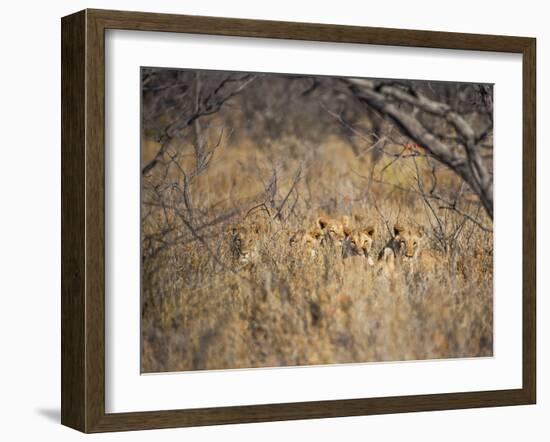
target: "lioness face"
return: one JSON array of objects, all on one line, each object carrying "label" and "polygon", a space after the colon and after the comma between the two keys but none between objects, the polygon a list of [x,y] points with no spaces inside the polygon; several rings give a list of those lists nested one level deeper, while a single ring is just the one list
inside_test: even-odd
[{"label": "lioness face", "polygon": [[316,228],[311,229],[306,232],[305,233],[303,237],[303,244],[307,246],[315,247],[320,244],[323,236],[323,233],[321,229],[316,227]]},{"label": "lioness face", "polygon": [[296,247],[303,251],[309,252],[312,257],[316,256],[317,252],[317,247],[320,245],[323,238],[323,231],[319,228],[315,227],[315,228],[308,230],[300,230],[292,234],[289,242],[292,247]]},{"label": "lioness face", "polygon": [[231,238],[230,247],[233,257],[242,264],[248,264],[253,262],[257,259],[258,253],[258,233],[257,229],[241,226],[232,228],[231,233]]},{"label": "lioness face", "polygon": [[369,257],[373,242],[374,228],[370,227],[366,227],[368,228],[354,230],[349,234],[347,240],[349,244],[349,249],[352,255],[363,255]]},{"label": "lioness face", "polygon": [[322,217],[318,218],[317,223],[319,228],[323,233],[324,236],[331,241],[336,243],[341,244],[346,237],[349,233],[349,219],[346,215],[340,219]]},{"label": "lioness face", "polygon": [[420,250],[421,244],[424,238],[424,234],[422,229],[410,226],[404,227],[397,224],[394,228],[394,240],[397,246],[396,253],[406,259],[412,259],[417,257]]}]

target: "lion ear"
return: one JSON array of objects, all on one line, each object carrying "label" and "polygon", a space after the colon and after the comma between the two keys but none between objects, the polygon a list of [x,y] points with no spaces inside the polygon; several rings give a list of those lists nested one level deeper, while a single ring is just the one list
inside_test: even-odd
[{"label": "lion ear", "polygon": [[352,229],[348,226],[345,225],[343,228],[344,235],[347,237],[352,233]]},{"label": "lion ear", "polygon": [[324,217],[320,217],[317,219],[317,223],[318,225],[321,229],[325,229],[328,224],[328,220]]},{"label": "lion ear", "polygon": [[373,236],[375,231],[374,227],[370,226],[369,226],[365,228],[364,231],[367,235],[372,237]]},{"label": "lion ear", "polygon": [[397,236],[401,234],[404,230],[403,226],[397,224],[395,225],[394,226],[394,236]]}]

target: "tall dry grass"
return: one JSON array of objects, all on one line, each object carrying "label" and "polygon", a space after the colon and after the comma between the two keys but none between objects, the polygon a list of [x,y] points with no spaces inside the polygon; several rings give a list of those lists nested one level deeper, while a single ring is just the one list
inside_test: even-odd
[{"label": "tall dry grass", "polygon": [[[152,372],[408,360],[492,356],[493,328],[492,235],[454,211],[435,207],[433,213],[417,190],[418,175],[428,183],[433,170],[420,158],[394,160],[357,154],[339,139],[328,138],[323,144],[309,145],[298,139],[267,140],[264,146],[244,136],[224,140],[207,171],[195,179],[192,190],[193,218],[201,230],[193,232],[181,219],[186,210],[179,186],[160,185],[181,180],[177,167],[164,169],[143,182],[142,301],[142,372]],[[374,249],[377,253],[389,239],[392,223],[406,221],[425,227],[428,233],[425,247],[439,250],[444,255],[436,271],[428,274],[400,270],[391,276],[377,274],[362,257],[343,259],[337,247],[323,246],[315,258],[288,245],[289,230],[311,226],[318,214],[360,216],[362,222],[376,227]],[[260,224],[263,228],[257,236],[258,257],[254,264],[244,266],[234,259],[229,249],[231,225]],[[461,187],[460,181],[442,167],[435,172],[439,187],[454,192]],[[460,207],[489,223],[475,198],[465,194]],[[452,232],[459,228],[459,234],[443,244],[434,232]],[[144,159],[158,148],[154,141],[144,142]],[[180,167],[192,169],[194,158],[180,158]],[[276,174],[276,190],[270,194],[267,188]],[[280,216],[274,216],[283,202]]]}]

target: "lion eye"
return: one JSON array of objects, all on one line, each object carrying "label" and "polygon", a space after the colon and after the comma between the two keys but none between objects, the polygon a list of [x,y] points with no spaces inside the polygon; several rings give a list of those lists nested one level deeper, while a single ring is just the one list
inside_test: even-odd
[{"label": "lion eye", "polygon": [[414,248],[415,247],[417,246],[417,242],[415,241],[413,244]]}]

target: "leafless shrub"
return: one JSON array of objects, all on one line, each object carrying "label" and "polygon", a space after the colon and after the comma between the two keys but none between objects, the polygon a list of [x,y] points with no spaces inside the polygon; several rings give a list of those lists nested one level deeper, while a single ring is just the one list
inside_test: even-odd
[{"label": "leafless shrub", "polygon": [[[147,68],[142,71],[142,368],[145,372],[483,356],[492,354],[492,93],[490,86],[178,70]],[[290,240],[294,232],[313,229],[320,214],[337,217],[348,214],[355,226],[374,226],[374,249],[378,251],[388,239],[396,223],[406,220],[424,228],[429,238],[426,247],[442,252],[442,261],[435,272],[379,276],[361,255],[343,259],[339,243],[327,241],[313,253],[302,253]],[[242,264],[231,249],[236,226],[253,233],[254,259]]]}]

